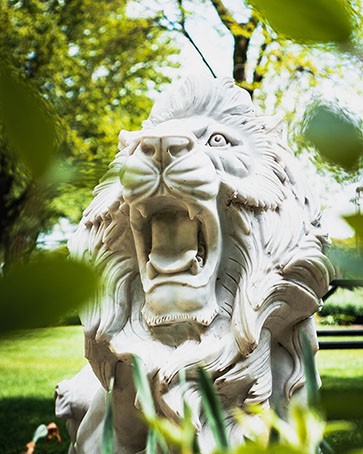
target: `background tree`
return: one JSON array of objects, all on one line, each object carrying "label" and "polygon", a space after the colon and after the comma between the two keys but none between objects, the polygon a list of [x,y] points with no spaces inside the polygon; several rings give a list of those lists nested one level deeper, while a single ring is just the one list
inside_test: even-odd
[{"label": "background tree", "polygon": [[[237,84],[248,90],[257,106],[262,108],[266,113],[274,113],[277,109],[283,111],[290,130],[289,134],[294,149],[301,151],[303,147],[299,126],[306,106],[314,97],[320,98],[339,84],[343,91],[345,77],[346,86],[355,85],[359,93],[361,57],[359,47],[362,36],[363,25],[362,4],[360,0],[326,2],[305,0],[297,3],[284,0],[236,0],[204,0],[205,11],[213,9],[220,18],[219,33],[229,34],[232,39],[233,51],[233,76]],[[155,19],[162,27],[182,34],[194,45],[198,46],[198,37],[189,33],[189,26],[195,17],[197,3],[193,0],[174,0],[174,12],[165,14],[162,1],[156,9],[158,2],[153,1],[154,13],[150,7],[150,15],[154,14]],[[213,70],[216,66],[210,57],[208,62]],[[209,24],[205,24],[204,33],[208,33]]]},{"label": "background tree", "polygon": [[[96,2],[89,0],[5,0],[0,3],[0,52],[2,63],[0,84],[3,96],[8,96],[11,81],[23,87],[19,90],[26,97],[27,90],[33,91],[28,104],[42,104],[40,111],[46,109],[57,125],[59,145],[52,168],[48,167],[40,179],[34,177],[27,166],[22,164],[14,151],[9,133],[4,127],[8,115],[5,108],[5,100],[0,98],[3,106],[3,117],[0,121],[0,263],[25,255],[33,249],[40,231],[52,224],[57,216],[64,215],[74,221],[78,220],[91,189],[117,151],[115,145],[120,128],[137,128],[148,113],[152,103],[147,94],[169,80],[161,70],[164,65],[172,65],[167,58],[177,51],[170,45],[170,38],[150,19],[130,19],[126,14],[126,0],[100,0]],[[65,197],[66,186],[60,184],[71,170],[72,179]],[[19,117],[24,108],[24,99],[17,97],[16,101]],[[15,128],[13,136],[24,134],[19,123]],[[37,98],[37,92],[41,93],[47,104]],[[59,168],[63,169],[62,177],[59,181]],[[48,185],[49,178],[58,184]],[[5,78],[9,71],[14,79]]]},{"label": "background tree", "polygon": [[[289,43],[282,37],[273,32],[266,24],[256,10],[249,4],[242,1],[235,3],[233,9],[226,6],[227,2],[220,0],[204,0],[204,3],[209,4],[217,13],[224,28],[231,36],[233,40],[233,77],[236,83],[248,90],[253,98],[256,89],[260,88],[264,79],[273,71],[277,77],[285,68],[289,71],[292,77],[296,77],[300,73],[304,72],[312,79],[328,73],[328,65],[321,64],[317,66],[311,57],[309,49],[302,47],[289,48]],[[193,1],[187,0],[175,0],[175,8],[179,11],[177,20],[172,20],[160,10],[155,17],[162,27],[182,33],[189,40],[195,42],[188,32],[188,20],[193,14]],[[238,21],[234,16],[243,11],[245,17],[245,21]],[[212,67],[214,62],[209,62]]]}]

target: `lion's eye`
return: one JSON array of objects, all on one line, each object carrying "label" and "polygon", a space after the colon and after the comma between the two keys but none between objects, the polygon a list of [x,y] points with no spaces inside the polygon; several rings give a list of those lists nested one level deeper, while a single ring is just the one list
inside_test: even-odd
[{"label": "lion's eye", "polygon": [[222,147],[227,145],[231,143],[226,139],[226,137],[225,136],[219,133],[215,133],[209,138],[208,143],[211,147]]}]

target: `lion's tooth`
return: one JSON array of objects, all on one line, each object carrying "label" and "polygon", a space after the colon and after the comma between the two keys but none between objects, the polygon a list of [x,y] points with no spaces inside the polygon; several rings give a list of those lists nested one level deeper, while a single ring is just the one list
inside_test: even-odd
[{"label": "lion's tooth", "polygon": [[190,220],[194,220],[197,215],[198,215],[200,211],[200,207],[188,205],[187,210],[188,208],[188,213]]},{"label": "lion's tooth", "polygon": [[200,267],[199,263],[196,257],[192,261],[190,269],[191,273],[191,274],[196,275],[199,273]]},{"label": "lion's tooth", "polygon": [[149,279],[154,279],[158,274],[154,267],[153,266],[150,262],[147,262],[146,267],[147,274]]}]

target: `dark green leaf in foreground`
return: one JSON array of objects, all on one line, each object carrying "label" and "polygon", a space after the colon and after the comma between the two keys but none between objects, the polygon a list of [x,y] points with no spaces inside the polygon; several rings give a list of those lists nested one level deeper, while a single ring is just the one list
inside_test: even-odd
[{"label": "dark green leaf in foreground", "polygon": [[114,377],[112,377],[111,382],[109,387],[109,391],[107,396],[106,411],[104,419],[104,422],[102,438],[102,454],[114,454],[113,445],[113,414],[112,397],[112,393],[114,381]]},{"label": "dark green leaf in foreground", "polygon": [[84,264],[66,259],[60,256],[48,256],[25,265],[18,265],[13,267],[6,277],[0,278],[0,309],[1,313],[0,324],[0,332],[24,328],[30,328],[46,326],[58,320],[61,315],[85,302],[93,295],[97,288],[99,279],[96,272]]},{"label": "dark green leaf in foreground", "polygon": [[50,112],[50,108],[40,94],[31,88],[30,84],[23,81],[11,70],[10,66],[0,63],[0,123],[3,125],[5,134],[12,150],[21,158],[31,171],[34,177],[40,177],[50,165],[57,145],[57,138],[55,122]]},{"label": "dark green leaf in foreground", "polygon": [[317,408],[320,404],[319,386],[317,381],[316,372],[316,368],[314,358],[310,341],[309,337],[305,331],[301,331],[301,339],[302,354],[305,374],[306,382],[307,397],[309,406]]},{"label": "dark green leaf in foreground", "polygon": [[198,374],[201,396],[202,394],[202,400],[207,420],[210,426],[214,436],[218,450],[222,451],[228,448],[228,439],[226,434],[225,419],[219,399],[214,389],[211,381],[206,371],[202,367],[198,367]]},{"label": "dark green leaf in foreground", "polygon": [[277,34],[284,36],[300,43],[319,43],[336,42],[340,43],[348,41],[352,32],[353,24],[348,2],[339,0],[305,0],[301,1],[293,0],[249,0],[249,3],[253,5],[267,21]]},{"label": "dark green leaf in foreground", "polygon": [[359,161],[363,154],[363,138],[359,127],[342,111],[337,111],[327,106],[320,105],[316,107],[309,112],[304,135],[306,139],[314,145],[322,156],[324,158],[332,164],[338,165],[349,171],[358,167]]}]

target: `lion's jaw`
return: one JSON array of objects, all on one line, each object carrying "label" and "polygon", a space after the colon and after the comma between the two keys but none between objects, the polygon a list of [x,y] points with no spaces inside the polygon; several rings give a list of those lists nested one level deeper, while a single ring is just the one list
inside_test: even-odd
[{"label": "lion's jaw", "polygon": [[193,321],[203,325],[209,325],[215,317],[218,311],[215,289],[221,251],[221,231],[217,207],[217,197],[220,185],[215,168],[203,149],[198,143],[195,130],[185,130],[185,120],[172,121],[172,130],[168,122],[153,129],[144,131],[134,145],[134,150],[126,163],[122,178],[124,189],[124,197],[130,208],[130,221],[135,243],[141,280],[145,294],[145,304],[142,311],[143,317],[149,326],[153,326],[188,321]]}]

